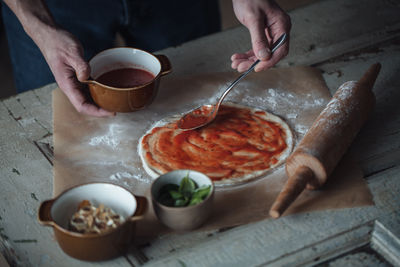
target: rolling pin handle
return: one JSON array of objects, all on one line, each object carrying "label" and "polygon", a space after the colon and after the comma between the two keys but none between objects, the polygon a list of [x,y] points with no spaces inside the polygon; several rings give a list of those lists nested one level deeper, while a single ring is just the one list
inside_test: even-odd
[{"label": "rolling pin handle", "polygon": [[273,204],[269,212],[270,216],[274,218],[280,217],[283,213],[289,206],[301,193],[305,188],[308,183],[314,179],[314,174],[312,170],[308,167],[303,165],[297,168],[293,176],[289,178],[284,187]]}]

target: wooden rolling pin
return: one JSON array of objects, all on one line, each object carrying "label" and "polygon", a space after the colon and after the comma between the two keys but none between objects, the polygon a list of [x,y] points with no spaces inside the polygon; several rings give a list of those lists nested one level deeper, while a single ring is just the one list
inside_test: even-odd
[{"label": "wooden rolling pin", "polygon": [[338,163],[367,119],[375,104],[375,99],[372,88],[382,65],[378,63],[371,66],[368,70],[358,82],[350,81],[341,85],[331,100],[315,121],[295,150],[289,157],[286,163],[286,172],[289,178],[271,208],[269,213],[274,218],[279,217],[300,194],[305,188],[310,189],[315,189],[323,185]]}]

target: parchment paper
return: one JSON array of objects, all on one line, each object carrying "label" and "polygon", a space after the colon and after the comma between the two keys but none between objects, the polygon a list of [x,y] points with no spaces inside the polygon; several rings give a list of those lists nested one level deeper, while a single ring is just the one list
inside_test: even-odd
[{"label": "parchment paper", "polygon": [[[237,76],[237,72],[195,75],[183,77],[174,76],[162,78],[158,95],[153,103],[146,109],[126,114],[121,113],[112,118],[97,118],[85,116],[76,112],[64,94],[57,88],[53,93],[54,148],[55,153],[54,172],[54,196],[70,187],[89,182],[111,182],[123,186],[135,194],[147,196],[149,203],[149,208],[145,220],[139,223],[136,231],[139,236],[155,236],[169,231],[157,221],[153,212],[149,195],[149,190],[152,179],[144,170],[137,152],[138,139],[156,122],[167,117],[185,112],[200,105],[213,103],[220,94]],[[275,114],[287,121],[295,135],[295,145],[299,142],[320,112],[330,100],[331,96],[319,71],[309,67],[289,67],[269,70],[265,72],[251,74],[233,89],[225,100],[266,110]],[[287,178],[283,164],[265,176],[245,185],[216,190],[215,205],[212,216],[201,229],[215,229],[253,222],[268,218],[268,211]],[[309,211],[354,207],[373,204],[371,193],[362,176],[361,169],[349,159],[343,159],[324,187],[317,191],[304,191],[284,215]]]}]

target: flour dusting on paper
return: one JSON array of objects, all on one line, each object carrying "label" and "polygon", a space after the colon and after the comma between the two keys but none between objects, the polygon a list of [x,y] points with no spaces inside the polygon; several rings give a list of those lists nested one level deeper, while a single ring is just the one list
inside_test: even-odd
[{"label": "flour dusting on paper", "polygon": [[90,140],[89,145],[94,146],[102,145],[106,145],[114,149],[119,145],[119,141],[116,140],[109,136],[97,136],[99,137],[94,137]]},{"label": "flour dusting on paper", "polygon": [[[115,117],[103,118],[96,118],[85,116],[78,116],[70,106],[63,108],[71,113],[59,112],[57,116],[64,120],[57,119],[57,150],[58,164],[56,168],[55,180],[64,187],[91,181],[106,181],[123,185],[133,192],[140,194],[145,193],[153,178],[146,173],[138,153],[138,144],[141,137],[156,123],[175,114],[182,114],[201,105],[214,103],[236,77],[238,73],[222,73],[164,80],[156,99],[148,108],[130,113],[118,113]],[[327,92],[320,83],[308,82],[295,83],[291,81],[300,79],[304,76],[290,70],[281,80],[275,74],[274,69],[264,75],[259,74],[242,81],[230,92],[224,101],[230,102],[267,111],[281,117],[292,129],[295,135],[294,141],[295,145],[306,132],[321,109],[330,100]]]},{"label": "flour dusting on paper", "polygon": [[[98,118],[96,119],[90,118],[87,124],[90,129],[89,134],[80,140],[79,146],[71,147],[69,149],[74,151],[74,165],[79,169],[84,171],[79,175],[90,177],[92,179],[103,180],[105,179],[118,184],[134,186],[141,184],[145,185],[151,183],[152,179],[146,175],[142,169],[137,167],[140,161],[136,151],[137,143],[137,139],[143,130],[144,124],[136,122],[142,117],[139,112],[127,114],[117,114],[117,116],[109,118]],[[162,117],[162,114],[157,115]]]},{"label": "flour dusting on paper", "polygon": [[113,174],[108,178],[113,181],[117,181],[127,179],[135,179],[141,182],[148,183],[150,183],[150,180],[146,178],[141,174],[140,173],[134,174],[130,172],[124,171],[120,172],[118,172]]},{"label": "flour dusting on paper", "polygon": [[119,135],[121,134],[123,130],[120,125],[114,124],[110,124],[109,127],[108,131],[105,135],[95,136],[90,139],[89,144],[89,145],[94,146],[104,145],[109,147],[115,150],[118,146],[120,143]]},{"label": "flour dusting on paper", "polygon": [[314,111],[317,109],[326,105],[328,101],[326,97],[319,94],[304,93],[300,91],[298,92],[289,91],[284,89],[267,87],[263,89],[258,88],[256,95],[254,92],[254,84],[243,82],[228,95],[227,99],[237,103],[244,103],[248,106],[263,109],[279,116],[285,120],[291,125],[297,136],[300,140],[305,135],[308,130],[308,126],[309,122],[303,122],[303,116],[309,111]]},{"label": "flour dusting on paper", "polygon": [[311,94],[307,94],[305,98],[300,98],[299,96],[289,92],[285,92],[284,90],[274,89],[275,88],[270,88],[268,89],[269,97],[265,98],[265,99],[272,107],[273,108],[277,108],[278,105],[282,105],[289,106],[297,105],[302,107],[305,108],[313,108],[321,106],[325,104],[326,104],[326,100],[322,98],[315,98],[315,96]]}]

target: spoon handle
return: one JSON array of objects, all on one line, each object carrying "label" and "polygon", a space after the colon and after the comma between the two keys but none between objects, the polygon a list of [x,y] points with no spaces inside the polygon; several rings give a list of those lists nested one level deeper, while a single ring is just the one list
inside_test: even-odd
[{"label": "spoon handle", "polygon": [[[220,105],[225,97],[235,85],[251,72],[260,61],[258,58],[249,68],[248,70],[247,70],[242,74],[235,80],[231,83],[231,85],[227,88],[218,101],[215,111],[217,111]],[[271,53],[275,52],[282,44],[286,41],[287,35],[286,33],[283,33],[278,39],[275,43],[274,42],[271,49]]]}]

